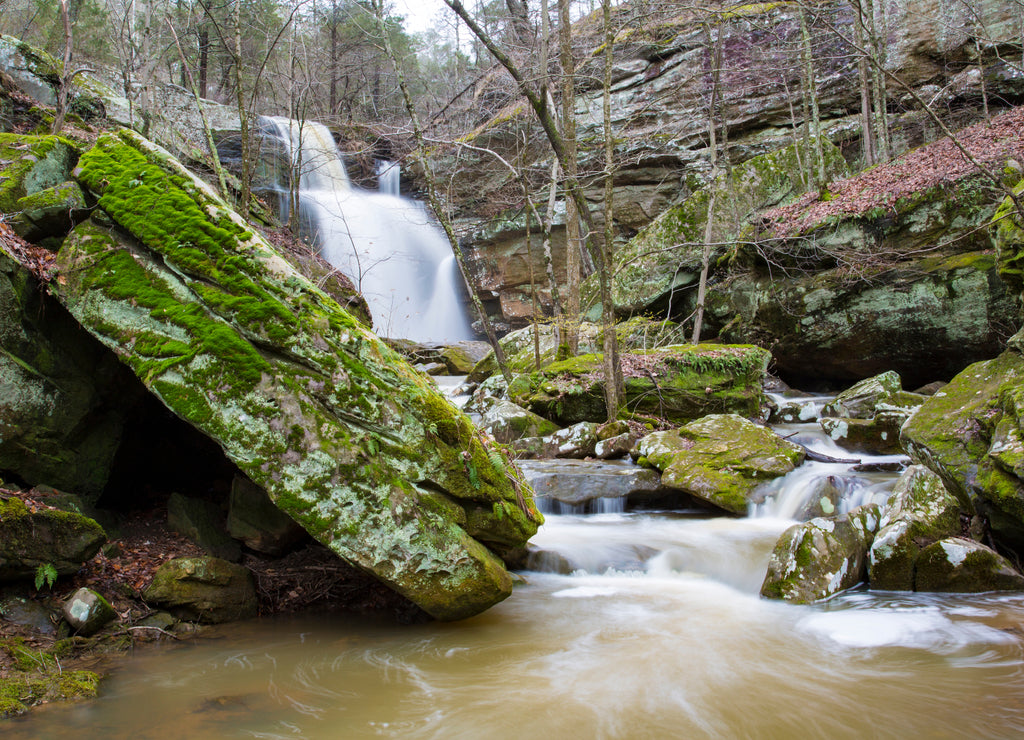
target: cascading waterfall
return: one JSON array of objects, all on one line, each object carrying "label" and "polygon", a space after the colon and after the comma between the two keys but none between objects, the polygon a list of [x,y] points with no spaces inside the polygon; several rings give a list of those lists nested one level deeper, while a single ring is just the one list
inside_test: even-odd
[{"label": "cascading waterfall", "polygon": [[[282,117],[261,117],[263,131],[286,144],[293,170],[299,173],[299,207],[303,228],[318,246],[325,259],[350,278],[369,305],[377,334],[428,343],[446,343],[475,338],[462,301],[462,284],[451,248],[420,203],[398,197],[398,164],[379,170],[382,185],[387,184],[388,191],[368,192],[352,186],[329,130],[321,124],[309,121],[301,123]],[[287,174],[276,184],[280,193],[287,194]],[[283,217],[287,217],[287,197],[283,198]]]}]

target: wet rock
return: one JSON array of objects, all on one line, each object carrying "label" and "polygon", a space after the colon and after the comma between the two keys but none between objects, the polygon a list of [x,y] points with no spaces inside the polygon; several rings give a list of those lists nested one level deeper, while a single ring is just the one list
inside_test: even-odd
[{"label": "wet rock", "polygon": [[879,512],[877,505],[869,504],[855,509],[847,515],[836,518],[816,518],[789,528],[782,534],[771,555],[766,576],[761,589],[762,596],[784,600],[795,603],[811,603],[828,598],[865,580],[868,548],[877,529]]},{"label": "wet rock", "polygon": [[790,472],[803,461],[805,453],[803,448],[779,437],[771,431],[734,414],[708,416],[674,430],[653,433],[640,440],[636,450],[641,462],[662,471],[662,485],[680,489],[734,514],[746,514],[753,492],[763,483]]},{"label": "wet rock", "polygon": [[151,628],[155,630],[169,631],[178,623],[178,619],[168,612],[164,611],[158,611],[138,621],[135,626],[147,628]]},{"label": "wet rock", "polygon": [[811,398],[804,399],[794,398],[770,406],[768,421],[773,424],[784,423],[808,423],[818,421],[821,402]]},{"label": "wet rock", "polygon": [[450,375],[468,375],[477,363],[481,361],[492,349],[487,342],[469,341],[464,341],[445,347],[441,353],[441,357]]},{"label": "wet rock", "polygon": [[53,510],[44,510],[32,513],[18,498],[0,499],[0,580],[33,579],[38,567],[45,564],[52,564],[60,575],[70,575],[78,571],[82,564],[94,557],[106,540],[106,533],[95,521],[79,514]]},{"label": "wet rock", "polygon": [[640,437],[638,433],[626,432],[616,436],[598,441],[594,449],[594,456],[600,459],[613,459],[625,457],[630,454]]},{"label": "wet rock", "polygon": [[940,540],[924,548],[918,557],[915,582],[918,591],[953,592],[1024,591],[1024,576],[1005,558],[986,546],[966,538],[953,537]]},{"label": "wet rock", "polygon": [[[655,415],[677,422],[692,420],[709,414],[732,413],[755,416],[759,413],[762,398],[761,383],[770,355],[767,351],[754,346],[705,344],[668,346],[642,353],[621,353],[625,375],[625,407],[628,412]],[[516,377],[507,389],[510,400],[564,426],[584,421],[600,422],[606,419],[603,377],[603,359],[601,355],[582,355],[571,359],[550,364],[543,371]]]},{"label": "wet rock", "polygon": [[37,602],[19,595],[12,594],[0,596],[0,618],[11,623],[28,627],[43,634],[51,635],[56,633],[56,625],[52,617],[53,613],[43,605]]},{"label": "wet rock", "polygon": [[85,636],[89,636],[97,632],[116,618],[117,614],[108,601],[100,594],[93,590],[84,587],[79,589],[63,604],[62,611],[65,619],[76,633]]},{"label": "wet rock", "polygon": [[137,400],[142,387],[106,348],[80,328],[38,282],[37,278],[22,267],[0,244],[0,471],[9,472],[30,485],[46,483],[61,489],[74,491],[93,504],[107,484],[111,465],[120,441],[128,408]]},{"label": "wet rock", "polygon": [[660,477],[656,471],[622,463],[564,460],[550,461],[521,461],[520,467],[539,500],[549,499],[571,506],[584,506],[599,499],[628,499],[634,503],[662,497],[667,490],[660,484]]},{"label": "wet rock", "polygon": [[250,618],[256,616],[257,601],[254,580],[251,572],[242,566],[214,557],[179,558],[168,561],[158,568],[150,585],[144,590],[143,597],[147,602],[164,608],[184,620],[213,624]]},{"label": "wet rock", "polygon": [[869,573],[872,588],[886,590],[914,590],[917,561],[922,550],[935,541],[961,533],[962,507],[956,497],[947,491],[940,477],[923,466],[917,465],[910,467],[902,474],[882,512],[880,525],[869,554]]},{"label": "wet rock", "polygon": [[300,526],[274,505],[264,490],[242,476],[235,476],[231,487],[227,525],[228,534],[241,541],[250,549],[274,556],[283,555],[308,536]]},{"label": "wet rock", "polygon": [[[480,436],[469,420],[440,395],[432,381],[418,372],[298,272],[205,185],[161,149],[128,130],[102,136],[80,160],[75,179],[98,201],[98,213],[115,227],[97,225],[96,216],[72,230],[59,253],[60,280],[54,282],[61,301],[83,326],[119,353],[121,359],[171,411],[217,443],[247,477],[268,492],[275,504],[335,553],[376,576],[438,619],[459,619],[478,613],[511,594],[512,581],[498,554],[468,534],[453,511],[486,511],[476,529],[490,541],[506,538],[511,525],[525,544],[542,519],[528,490],[516,486],[507,455]],[[437,495],[451,500],[453,507],[435,506]]]},{"label": "wet rock", "polygon": [[543,438],[546,457],[583,459],[594,455],[596,446],[598,442],[597,434],[598,424],[591,422],[581,422],[552,433]]},{"label": "wet rock", "polygon": [[1020,392],[1024,384],[1024,357],[1012,349],[993,359],[970,366],[923,404],[901,430],[903,444],[914,462],[924,465],[938,474],[964,511],[987,519],[997,545],[1024,553],[1024,439],[1021,432],[1024,421],[1024,400]]},{"label": "wet rock", "polygon": [[220,508],[213,502],[172,493],[168,500],[167,507],[168,525],[170,529],[186,537],[213,556],[236,562],[241,559],[241,546],[225,531],[223,523],[224,516]]},{"label": "wet rock", "polygon": [[69,181],[37,192],[19,199],[18,204],[20,212],[14,223],[15,230],[25,239],[34,242],[53,237],[62,238],[75,222],[79,221],[87,215],[87,204],[81,188],[74,181]]},{"label": "wet rock", "polygon": [[489,403],[480,420],[479,426],[490,433],[499,443],[508,444],[522,438],[541,437],[557,430],[558,425],[507,400],[494,399]]},{"label": "wet rock", "polygon": [[839,395],[822,409],[822,417],[819,422],[824,432],[838,444],[848,449],[873,454],[890,454],[900,452],[899,431],[906,419],[926,400],[924,396],[903,391],[900,377],[897,373],[890,371],[859,382]]}]

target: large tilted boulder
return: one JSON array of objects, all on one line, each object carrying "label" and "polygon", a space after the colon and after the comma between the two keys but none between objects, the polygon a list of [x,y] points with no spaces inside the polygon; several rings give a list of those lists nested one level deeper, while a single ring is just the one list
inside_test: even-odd
[{"label": "large tilted boulder", "polygon": [[959,537],[951,537],[936,542],[923,549],[918,557],[915,582],[918,591],[969,593],[995,591],[1024,591],[1024,577],[1009,560],[987,546],[970,539]]},{"label": "large tilted boulder", "polygon": [[[762,396],[761,384],[770,356],[765,350],[749,345],[705,345],[673,345],[644,352],[622,353],[626,410],[632,413],[648,414],[679,422],[693,420],[709,414],[735,413],[753,417],[759,413]],[[599,422],[606,420],[603,377],[603,355],[591,354],[552,363],[539,372],[517,376],[509,386],[508,395],[512,401],[565,427],[582,421]]]},{"label": "large tilted boulder", "polygon": [[511,594],[512,581],[498,554],[526,542],[541,521],[528,488],[518,482],[506,455],[480,438],[467,418],[443,399],[432,384],[291,267],[207,187],[161,149],[129,131],[104,136],[81,158],[76,178],[98,200],[99,212],[71,233],[61,249],[56,291],[78,321],[109,346],[168,408],[215,441],[250,480],[267,491],[274,503],[335,553],[376,576],[438,619],[457,619],[476,614]]},{"label": "large tilted boulder", "polygon": [[778,541],[772,553],[761,593],[765,597],[781,599],[795,603],[810,603],[828,598],[865,580],[867,573],[867,553],[878,525],[878,505],[869,504],[857,508],[846,515],[834,518],[817,518],[791,527],[785,531]]},{"label": "large tilted boulder", "polygon": [[752,493],[762,484],[791,471],[804,460],[805,452],[803,448],[779,437],[771,431],[734,414],[708,416],[673,430],[653,433],[641,439],[637,446],[638,461],[662,471],[661,485],[681,490],[734,514],[746,514]]}]

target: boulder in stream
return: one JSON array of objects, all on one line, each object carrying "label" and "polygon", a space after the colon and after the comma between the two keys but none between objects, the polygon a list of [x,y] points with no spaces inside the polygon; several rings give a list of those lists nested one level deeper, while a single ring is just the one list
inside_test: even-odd
[{"label": "boulder in stream", "polygon": [[917,562],[922,550],[940,539],[961,534],[963,511],[959,500],[946,490],[941,478],[924,466],[916,465],[910,467],[901,475],[882,513],[880,524],[869,554],[869,573],[872,588],[887,590],[915,590]]},{"label": "boulder in stream", "polygon": [[951,537],[934,542],[922,550],[917,560],[915,583],[918,591],[949,592],[1024,591],[1024,576],[1004,557],[985,545],[963,537]]},{"label": "boulder in stream", "polygon": [[811,603],[828,598],[865,580],[867,573],[867,552],[878,526],[879,512],[877,505],[870,504],[855,508],[846,515],[834,518],[817,518],[791,527],[782,534],[771,555],[766,576],[761,589],[762,596],[784,600],[795,603]]},{"label": "boulder in stream", "polygon": [[770,430],[734,414],[707,416],[677,429],[653,433],[640,440],[636,449],[640,462],[662,471],[662,485],[682,490],[731,513],[741,515],[747,512],[751,496],[761,484],[791,471],[803,461],[806,452],[802,447],[781,438]]},{"label": "boulder in stream", "polygon": [[255,617],[257,610],[255,583],[251,572],[243,566],[214,557],[172,558],[157,569],[150,585],[143,592],[144,599],[148,602],[165,608],[179,618],[213,624]]},{"label": "boulder in stream", "polygon": [[893,370],[863,380],[841,393],[822,409],[819,422],[824,432],[838,444],[848,449],[873,454],[889,454],[901,452],[899,432],[902,425],[918,406],[926,400],[926,396],[903,391],[900,376]]},{"label": "boulder in stream", "polygon": [[[75,177],[97,200],[97,212],[68,236],[60,252],[55,292],[75,318],[114,352],[170,410],[216,442],[231,461],[281,509],[340,557],[371,573],[438,619],[459,619],[478,613],[511,594],[512,580],[501,559],[512,539],[523,545],[543,520],[503,450],[489,445],[468,420],[439,394],[434,385],[299,273],[203,183],[160,148],[128,130],[102,136],[81,158]],[[472,514],[473,535],[464,529]]]}]

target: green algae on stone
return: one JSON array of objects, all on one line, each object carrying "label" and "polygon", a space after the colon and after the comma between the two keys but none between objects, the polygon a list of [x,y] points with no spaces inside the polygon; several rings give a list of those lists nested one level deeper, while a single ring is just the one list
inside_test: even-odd
[{"label": "green algae on stone", "polygon": [[[435,386],[286,262],[205,185],[162,150],[132,132],[105,135],[81,158],[77,176],[117,227],[86,223],[72,231],[59,255],[59,296],[75,317],[115,352],[171,410],[213,439],[252,482],[267,491],[274,503],[335,553],[385,582],[435,617],[454,620],[476,614],[511,594],[512,581],[500,558],[511,527],[524,544],[543,519],[504,451],[488,446],[468,419],[441,396]],[[442,508],[430,504],[439,492],[474,513],[474,538]]]},{"label": "green algae on stone", "polygon": [[1024,457],[1021,428],[1023,418],[1024,358],[1014,350],[1008,350],[995,359],[971,365],[922,405],[903,427],[901,434],[904,446],[915,462],[925,465],[940,475],[949,490],[955,494],[966,512],[986,517],[997,542],[1013,550],[1024,551],[1024,470],[1019,463]]},{"label": "green algae on stone", "polygon": [[867,553],[878,526],[878,505],[869,504],[856,508],[846,515],[834,518],[817,518],[791,527],[782,534],[773,550],[761,591],[762,596],[798,603],[811,603],[828,598],[865,580]]},{"label": "green algae on stone", "polygon": [[65,670],[57,659],[60,642],[50,651],[35,650],[17,638],[0,643],[0,650],[4,650],[14,660],[14,670],[4,677],[0,677],[0,718],[8,718],[22,714],[37,704],[55,701],[71,701],[96,697],[100,678],[99,674],[84,670]]},{"label": "green algae on stone", "polygon": [[70,575],[76,573],[83,563],[93,558],[107,539],[106,533],[94,520],[76,513],[54,510],[30,511],[19,498],[0,499],[0,581],[32,579],[40,566],[48,563],[54,566],[59,575]]},{"label": "green algae on stone", "polygon": [[[698,345],[673,345],[647,351],[625,352],[621,355],[624,368],[636,367],[632,372],[624,372],[625,409],[627,413],[652,415],[675,421],[689,421],[711,413],[736,413],[748,416],[758,415],[762,399],[761,383],[770,357],[769,352],[755,346],[702,344]],[[508,396],[514,402],[562,425],[571,425],[582,421],[601,422],[606,420],[603,385],[603,355],[589,354],[551,363],[540,372],[518,376],[509,387]]]},{"label": "green algae on stone", "polygon": [[916,562],[923,548],[940,539],[960,534],[963,509],[955,496],[948,492],[939,476],[924,466],[916,465],[910,467],[901,475],[883,511],[878,531],[870,550],[868,564],[871,588],[887,590],[915,590]]},{"label": "green algae on stone", "polygon": [[[996,247],[1000,277],[1019,295],[1024,294],[1024,217],[1019,213],[1013,201],[1008,195],[997,209],[992,220],[993,241]],[[1013,188],[1014,192],[1018,197],[1024,195],[1024,180]]]},{"label": "green algae on stone", "polygon": [[772,431],[734,414],[708,416],[673,430],[654,433],[640,440],[637,449],[641,462],[662,471],[662,485],[682,490],[731,513],[740,515],[746,514],[751,494],[764,483],[791,471],[804,460],[804,449],[779,437]]}]

